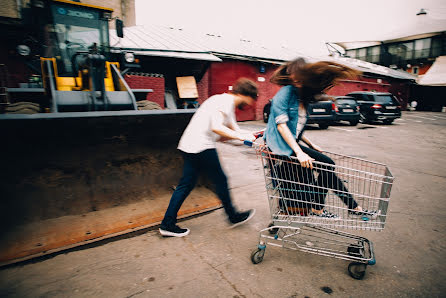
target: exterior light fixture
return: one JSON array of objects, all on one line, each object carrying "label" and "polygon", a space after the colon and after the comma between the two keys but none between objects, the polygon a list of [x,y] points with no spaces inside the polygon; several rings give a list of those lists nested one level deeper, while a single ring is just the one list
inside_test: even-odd
[{"label": "exterior light fixture", "polygon": [[417,16],[422,15],[427,15],[427,13],[425,9],[423,8],[421,8],[419,12],[416,14]]}]

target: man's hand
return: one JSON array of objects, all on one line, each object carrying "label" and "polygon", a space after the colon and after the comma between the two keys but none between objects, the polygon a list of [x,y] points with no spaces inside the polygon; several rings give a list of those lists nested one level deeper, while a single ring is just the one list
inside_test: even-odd
[{"label": "man's hand", "polygon": [[300,163],[302,167],[310,168],[311,169],[313,168],[312,161],[314,161],[315,160],[306,154],[307,153],[302,152],[298,152],[300,153],[295,153],[297,154],[296,156]]},{"label": "man's hand", "polygon": [[253,134],[254,133],[246,132],[242,132],[244,133],[240,133],[240,140],[242,141],[246,141],[244,140],[248,141],[253,142],[257,139],[256,138]]}]

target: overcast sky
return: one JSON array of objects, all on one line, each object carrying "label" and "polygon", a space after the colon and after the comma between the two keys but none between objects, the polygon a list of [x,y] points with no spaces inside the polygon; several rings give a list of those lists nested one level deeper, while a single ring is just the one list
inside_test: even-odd
[{"label": "overcast sky", "polygon": [[246,38],[253,40],[302,48],[304,43],[307,50],[326,51],[323,43],[327,41],[340,41],[379,40],[383,34],[400,30],[404,27],[420,21],[416,14],[422,7],[427,10],[429,18],[437,20],[446,20],[446,0],[288,0],[224,0],[220,1],[206,0],[164,0],[160,1],[142,0],[136,0],[136,21],[138,25],[153,23],[209,33]]}]

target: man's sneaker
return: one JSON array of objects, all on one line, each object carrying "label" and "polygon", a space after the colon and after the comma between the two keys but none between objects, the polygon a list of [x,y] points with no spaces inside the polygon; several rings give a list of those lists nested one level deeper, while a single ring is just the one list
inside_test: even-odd
[{"label": "man's sneaker", "polygon": [[339,219],[339,216],[326,210],[323,210],[322,213],[318,214],[319,213],[310,212],[309,215],[312,216],[320,218],[337,219]]},{"label": "man's sneaker", "polygon": [[233,219],[230,219],[231,226],[229,227],[232,228],[233,228],[242,224],[250,220],[254,215],[256,210],[254,209],[249,210],[244,212],[241,212],[235,215]]},{"label": "man's sneaker", "polygon": [[169,228],[161,226],[159,229],[160,234],[165,237],[183,237],[189,234],[190,232],[190,230],[186,228],[187,229],[183,229],[176,225],[170,228]]},{"label": "man's sneaker", "polygon": [[361,211],[349,210],[348,213],[351,216],[355,216],[366,217],[369,219],[376,219],[381,213],[381,211],[379,210],[369,210],[365,209]]}]

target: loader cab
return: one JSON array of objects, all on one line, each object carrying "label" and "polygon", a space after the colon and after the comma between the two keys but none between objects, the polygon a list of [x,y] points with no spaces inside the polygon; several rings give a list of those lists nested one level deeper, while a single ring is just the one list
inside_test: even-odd
[{"label": "loader cab", "polygon": [[73,76],[73,70],[74,56],[78,53],[90,53],[101,54],[108,58],[109,54],[109,27],[108,22],[111,18],[112,9],[102,8],[71,1],[55,1],[49,2],[50,22],[44,27],[45,43],[43,56],[47,58],[55,58],[57,64],[58,76],[65,77]]}]

